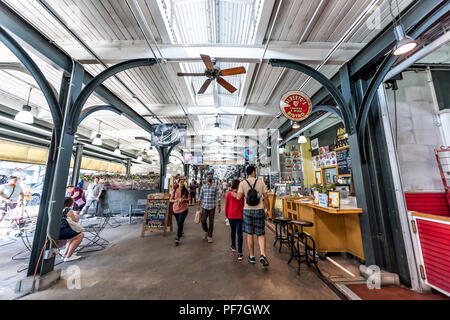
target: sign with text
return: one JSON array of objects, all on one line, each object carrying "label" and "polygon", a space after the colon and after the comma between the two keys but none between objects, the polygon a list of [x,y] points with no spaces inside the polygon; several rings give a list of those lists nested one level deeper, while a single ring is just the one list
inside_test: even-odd
[{"label": "sign with text", "polygon": [[157,147],[159,146],[164,147],[172,146],[181,144],[185,144],[186,139],[187,125],[185,124],[153,124],[151,128],[151,145]]},{"label": "sign with text", "polygon": [[280,108],[285,117],[289,119],[297,122],[302,121],[309,117],[311,113],[312,109],[312,103],[309,97],[304,93],[300,91],[289,91],[282,96],[280,103]]}]

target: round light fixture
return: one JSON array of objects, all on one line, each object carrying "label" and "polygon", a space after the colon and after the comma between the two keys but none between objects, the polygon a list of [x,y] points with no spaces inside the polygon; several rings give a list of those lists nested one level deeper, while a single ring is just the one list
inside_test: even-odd
[{"label": "round light fixture", "polygon": [[29,124],[33,124],[34,120],[33,116],[31,112],[31,106],[27,105],[23,105],[22,107],[22,111],[16,114],[14,120],[19,122]]},{"label": "round light fixture", "polygon": [[121,151],[119,147],[118,145],[114,152],[114,154],[119,155],[121,155]]},{"label": "round light fixture", "polygon": [[398,56],[406,54],[410,52],[415,48],[417,47],[417,43],[414,39],[409,36],[406,35],[403,25],[400,24],[395,27],[394,31],[397,42],[394,50],[393,55]]},{"label": "round light fixture", "polygon": [[137,161],[142,161],[143,159],[143,158],[140,154],[137,158]]},{"label": "round light fixture", "polygon": [[102,144],[101,134],[97,134],[95,138],[93,139],[92,144],[97,146],[101,146]]},{"label": "round light fixture", "polygon": [[299,123],[291,120],[292,128],[295,129],[299,129],[300,127]]}]

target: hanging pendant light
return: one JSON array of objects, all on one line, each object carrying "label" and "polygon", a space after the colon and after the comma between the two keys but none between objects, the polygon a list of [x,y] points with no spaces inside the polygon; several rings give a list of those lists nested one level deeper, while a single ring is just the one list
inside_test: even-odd
[{"label": "hanging pendant light", "polygon": [[393,54],[394,56],[398,56],[407,54],[417,47],[417,42],[411,37],[407,35],[401,22],[401,18],[399,5],[397,0],[396,2],[398,13],[398,22],[393,13],[391,1],[389,1],[389,7],[391,15],[393,20],[394,32],[397,42],[394,49]]},{"label": "hanging pendant light", "polygon": [[299,129],[300,127],[299,123],[292,120],[291,119],[292,128],[295,129]]},{"label": "hanging pendant light", "polygon": [[22,106],[22,111],[16,114],[14,120],[19,122],[29,124],[33,124],[34,122],[34,118],[31,112],[31,106],[29,105],[31,94],[32,88],[30,88],[28,99],[26,104]]},{"label": "hanging pendant light", "polygon": [[307,140],[305,136],[304,135],[300,135],[302,136],[299,136],[298,141],[299,144],[302,144],[307,143]]},{"label": "hanging pendant light", "polygon": [[414,39],[409,36],[406,35],[403,25],[397,25],[394,30],[395,36],[397,42],[394,50],[393,55],[398,56],[406,54],[410,52],[415,48],[417,47],[417,43]]},{"label": "hanging pendant light", "polygon": [[92,142],[93,145],[100,146],[102,145],[102,141],[101,137],[100,130],[101,121],[99,121],[99,127],[98,132]]},{"label": "hanging pendant light", "polygon": [[121,155],[121,151],[119,146],[117,146],[114,152],[114,154],[119,155]]}]

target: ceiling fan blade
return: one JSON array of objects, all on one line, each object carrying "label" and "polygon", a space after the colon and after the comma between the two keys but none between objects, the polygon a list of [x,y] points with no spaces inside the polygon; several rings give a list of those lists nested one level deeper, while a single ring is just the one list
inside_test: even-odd
[{"label": "ceiling fan blade", "polygon": [[245,74],[246,72],[245,68],[243,67],[235,67],[237,68],[233,68],[222,70],[221,70],[219,74],[222,76],[227,76],[239,74]]},{"label": "ceiling fan blade", "polygon": [[177,73],[177,76],[205,76],[205,74],[203,73]]},{"label": "ceiling fan blade", "polygon": [[203,94],[207,89],[212,81],[211,79],[207,79],[204,83],[202,87],[200,89],[198,93],[199,94]]},{"label": "ceiling fan blade", "polygon": [[200,55],[204,63],[208,70],[213,71],[214,71],[214,67],[211,60],[210,56],[201,54]]},{"label": "ceiling fan blade", "polygon": [[217,80],[217,82],[231,93],[234,93],[237,89],[228,82],[222,78],[218,77]]}]

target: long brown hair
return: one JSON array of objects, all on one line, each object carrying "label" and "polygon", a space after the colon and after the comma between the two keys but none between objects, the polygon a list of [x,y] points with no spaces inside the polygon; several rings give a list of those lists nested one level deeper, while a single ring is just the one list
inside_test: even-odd
[{"label": "long brown hair", "polygon": [[[181,190],[181,196],[184,197],[189,197],[189,192],[185,185],[183,183],[183,186]],[[184,179],[179,179],[175,185],[174,183],[174,195],[177,190],[179,186],[180,180],[183,180],[184,182]]]}]

